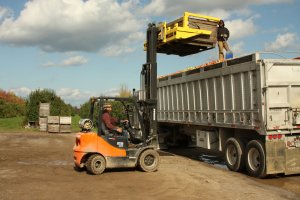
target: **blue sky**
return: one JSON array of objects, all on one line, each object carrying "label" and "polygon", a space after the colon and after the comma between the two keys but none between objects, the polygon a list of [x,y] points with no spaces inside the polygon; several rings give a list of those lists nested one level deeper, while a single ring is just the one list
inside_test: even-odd
[{"label": "blue sky", "polygon": [[[186,11],[209,15],[223,19],[231,34],[229,42],[235,56],[239,56],[259,51],[284,52],[300,52],[300,30],[299,26],[300,12],[300,0],[249,0],[245,1],[233,0],[222,1],[218,0],[211,1],[203,0],[102,0],[33,0],[0,0],[0,88],[9,91],[14,91],[17,95],[25,97],[33,90],[47,88],[52,89],[67,102],[76,105],[82,104],[92,96],[104,95],[116,95],[121,84],[125,84],[130,88],[139,88],[139,82],[141,66],[146,60],[143,45],[146,29],[149,22],[171,21],[181,16]],[[158,55],[158,75],[165,75],[192,66],[196,66],[217,59],[217,48],[209,51],[186,57],[182,57],[167,55]],[[290,54],[290,57],[298,57],[300,54]]]}]

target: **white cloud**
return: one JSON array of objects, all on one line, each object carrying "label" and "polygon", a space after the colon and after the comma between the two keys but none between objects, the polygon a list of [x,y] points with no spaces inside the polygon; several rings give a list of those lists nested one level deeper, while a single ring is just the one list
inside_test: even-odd
[{"label": "white cloud", "polygon": [[271,35],[275,34],[287,32],[296,28],[295,25],[291,24],[287,24],[287,26],[283,27],[272,27],[271,29],[263,30],[262,31],[263,34],[273,34]]},{"label": "white cloud", "polygon": [[69,53],[65,55],[71,56],[73,57],[69,57],[65,59],[58,63],[55,63],[51,61],[47,61],[47,62],[41,65],[44,67],[61,67],[74,66],[78,66],[86,64],[88,61],[85,57],[81,56],[77,56],[72,53]]},{"label": "white cloud", "polygon": [[247,8],[243,8],[235,10],[232,12],[238,16],[244,16],[248,17],[252,15],[253,13],[253,11],[251,9]]},{"label": "white cloud", "polygon": [[8,18],[12,17],[13,13],[13,11],[7,8],[3,7],[0,6],[0,22],[6,18]]},{"label": "white cloud", "polygon": [[[142,12],[146,14],[160,15],[164,13],[167,9],[167,7],[166,7],[168,3],[167,1],[157,0],[152,0],[151,3],[150,3],[144,7]],[[182,2],[181,3],[182,5]]]},{"label": "white cloud", "polygon": [[101,55],[102,54],[109,57],[116,56],[118,56],[125,53],[129,53],[134,51],[134,49],[128,46],[121,46],[117,45],[113,45],[111,46],[110,46],[106,48],[105,48],[101,51]]},{"label": "white cloud", "polygon": [[137,44],[138,43],[141,47],[141,41],[143,41],[145,37],[144,33],[138,32],[137,33],[133,33],[131,34],[127,37],[123,39],[117,44],[113,44],[109,45],[101,50],[100,53],[106,56],[110,57],[114,56],[118,56],[124,54],[133,52],[135,49],[135,44]]},{"label": "white cloud", "polygon": [[[138,42],[139,44],[145,39],[145,25],[148,21],[149,16],[153,17],[158,16],[166,16],[172,18],[181,16],[185,10],[198,13],[206,14],[225,19],[231,31],[232,39],[245,37],[255,33],[256,29],[254,18],[249,17],[252,13],[249,7],[251,5],[257,5],[282,4],[294,2],[294,0],[250,0],[242,1],[238,0],[224,1],[219,0],[209,1],[201,1],[187,0],[182,3],[182,0],[152,0],[148,1],[136,0],[55,0],[48,1],[43,0],[27,1],[19,16],[15,17],[9,9],[0,7],[0,42],[20,46],[36,46],[47,52],[63,52],[76,51],[99,52],[106,56],[116,56],[134,51]],[[46,66],[52,66],[52,62],[43,64]],[[229,20],[238,15],[239,19]],[[240,18],[249,18],[245,20]]]},{"label": "white cloud", "polygon": [[119,95],[119,89],[115,88],[111,88],[107,90],[102,93],[101,95],[106,96],[115,96]]},{"label": "white cloud", "polygon": [[[59,52],[76,51],[90,51],[94,52],[121,43],[124,45],[124,41],[129,38],[131,34],[139,33],[142,26],[142,20],[133,14],[131,6],[135,5],[134,1],[127,1],[119,4],[117,0],[91,0],[87,1],[77,0],[53,0],[49,1],[41,0],[34,0],[26,3],[24,8],[16,19],[12,18],[5,18],[0,25],[0,42],[23,46],[37,46],[43,50],[48,52],[55,51]],[[125,44],[129,45],[126,41]]]},{"label": "white cloud", "polygon": [[234,57],[237,57],[243,54],[244,54],[244,49],[243,51],[244,46],[244,42],[242,41],[237,43],[236,43],[229,48],[232,50],[232,51],[234,55]]},{"label": "white cloud", "polygon": [[81,56],[73,56],[75,57],[71,57],[63,61],[61,65],[64,66],[77,66],[81,65],[86,64],[88,60],[85,58]]},{"label": "white cloud", "polygon": [[56,91],[56,94],[61,97],[64,101],[72,104],[73,105],[79,105],[87,101],[92,97],[99,96],[117,96],[119,93],[119,89],[115,88],[111,88],[101,93],[97,93],[90,91],[82,91],[78,89],[70,88],[61,88]]},{"label": "white cloud", "polygon": [[297,35],[294,33],[290,33],[289,32],[282,34],[278,34],[275,40],[275,41],[268,43],[265,44],[265,50],[268,51],[285,51],[289,48],[297,48],[295,44],[298,39]]},{"label": "white cloud", "polygon": [[26,87],[22,87],[18,88],[14,88],[9,90],[11,92],[15,93],[17,96],[26,97],[30,94],[32,90]]},{"label": "white cloud", "polygon": [[256,19],[260,16],[254,16],[245,20],[241,19],[236,19],[229,21],[225,22],[226,25],[230,32],[230,38],[233,39],[239,39],[247,36],[252,35],[257,31],[257,28],[255,24],[254,23],[255,19]]},{"label": "white cloud", "polygon": [[59,96],[66,102],[70,103],[73,105],[79,105],[89,100],[89,98],[97,96],[117,96],[119,93],[119,89],[115,88],[111,88],[101,93],[97,93],[90,91],[82,91],[78,89],[68,88],[62,88],[58,90],[57,89],[56,94]]},{"label": "white cloud", "polygon": [[[82,91],[78,89],[68,88],[61,88],[55,91],[55,93],[60,97],[67,103],[77,106],[84,103],[89,100],[90,97],[94,96],[98,96],[101,94],[90,91]],[[31,89],[24,86],[22,87],[9,89],[8,91],[13,92],[18,96],[20,96],[26,98],[31,92],[36,90],[38,89],[43,90],[43,88],[41,88]],[[114,89],[114,88],[107,91],[107,96],[114,94],[117,89]]]},{"label": "white cloud", "polygon": [[216,8],[222,8],[223,10],[232,11],[239,9],[243,9],[250,5],[264,5],[282,3],[280,4],[286,3],[290,3],[294,0],[245,0],[247,1],[233,0],[227,1],[221,0],[205,1],[185,0],[183,4],[181,0],[151,0],[151,2],[143,8],[143,13],[155,15],[166,15],[170,16],[171,15],[175,16],[182,15],[183,11],[187,10],[191,12],[196,12],[203,13],[209,10],[213,10]]},{"label": "white cloud", "polygon": [[91,97],[96,95],[93,92],[89,91],[81,91],[78,89],[66,88],[62,88],[58,90],[57,89],[56,94],[59,96],[63,99],[69,102],[72,101],[82,101],[82,102],[86,101]]},{"label": "white cloud", "polygon": [[230,17],[231,13],[227,10],[218,8],[219,9],[215,9],[208,11],[202,11],[201,14],[210,16],[214,16],[222,19],[228,19]]},{"label": "white cloud", "polygon": [[49,61],[48,61],[46,63],[42,64],[42,66],[47,67],[53,67],[57,65],[53,62]]},{"label": "white cloud", "polygon": [[57,95],[63,99],[66,103],[69,103],[75,106],[78,106],[88,101],[92,96],[96,96],[99,95],[94,92],[90,91],[83,91],[78,89],[70,88],[61,88],[55,91]]}]

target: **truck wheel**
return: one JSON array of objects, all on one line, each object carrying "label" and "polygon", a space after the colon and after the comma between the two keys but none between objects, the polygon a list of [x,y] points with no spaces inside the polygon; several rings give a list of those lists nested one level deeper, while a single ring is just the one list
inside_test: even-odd
[{"label": "truck wheel", "polygon": [[91,174],[97,175],[102,174],[106,167],[106,162],[104,157],[98,154],[93,154],[87,159],[86,164],[87,171]]},{"label": "truck wheel", "polygon": [[244,150],[245,148],[243,143],[238,139],[232,137],[227,140],[225,146],[225,161],[228,168],[232,171],[238,172],[239,171],[243,170],[245,165],[244,156]]},{"label": "truck wheel", "polygon": [[146,149],[148,150],[143,151],[140,156],[138,161],[138,165],[141,170],[145,172],[152,172],[157,170],[160,162],[159,154],[155,150],[151,149]]},{"label": "truck wheel", "polygon": [[246,167],[248,174],[255,177],[264,178],[266,175],[266,160],[265,151],[262,142],[258,140],[252,140],[247,144],[246,151]]}]

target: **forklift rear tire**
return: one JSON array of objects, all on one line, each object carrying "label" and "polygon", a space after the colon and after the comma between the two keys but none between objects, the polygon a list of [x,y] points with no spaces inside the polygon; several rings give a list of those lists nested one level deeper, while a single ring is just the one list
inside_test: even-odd
[{"label": "forklift rear tire", "polygon": [[160,160],[159,155],[156,150],[150,149],[146,149],[148,150],[143,151],[140,156],[138,161],[138,165],[141,170],[145,172],[153,172],[157,170],[159,166]]},{"label": "forklift rear tire", "polygon": [[102,174],[104,171],[106,167],[106,162],[104,157],[98,154],[93,154],[88,158],[86,162],[86,166],[88,173],[96,175]]}]

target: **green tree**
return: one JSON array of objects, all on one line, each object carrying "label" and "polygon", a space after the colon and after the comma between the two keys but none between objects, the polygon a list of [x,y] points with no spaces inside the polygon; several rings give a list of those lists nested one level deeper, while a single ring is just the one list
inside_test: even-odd
[{"label": "green tree", "polygon": [[[125,114],[124,107],[122,103],[118,101],[109,101],[109,102],[112,106],[112,116],[113,116],[119,119],[123,119],[126,117]],[[89,118],[91,105],[90,101],[88,101],[83,104],[82,104],[80,109],[79,114],[81,118]],[[93,117],[94,121],[98,118],[99,114],[99,105],[97,102],[94,108],[94,113]]]},{"label": "green tree", "polygon": [[53,90],[49,89],[44,89],[42,90],[38,89],[30,93],[28,98],[26,102],[26,121],[38,121],[39,115],[39,107],[40,103],[50,103],[50,115],[55,116],[69,116],[73,114],[74,114],[74,108],[70,105],[65,103],[61,98],[57,96]]},{"label": "green tree", "polygon": [[82,118],[89,118],[90,108],[90,101],[88,101],[83,104],[81,106],[79,110],[79,116]]},{"label": "green tree", "polygon": [[0,118],[7,118],[19,116],[23,116],[25,113],[25,102],[22,98],[17,96],[12,92],[7,92],[3,90],[0,89]]},{"label": "green tree", "polygon": [[[112,108],[112,116],[113,116],[119,119],[123,119],[126,118],[125,112],[124,110],[124,106],[121,102],[117,101],[109,101],[110,104],[111,102]],[[89,118],[90,113],[90,109],[91,105],[90,100],[80,106],[79,113],[80,117],[83,118]],[[131,97],[132,95],[132,94],[131,90],[129,90],[127,85],[125,84],[121,84],[120,87],[118,97]],[[95,119],[99,116],[99,105],[95,105],[94,110],[94,114],[93,118],[95,123]]]}]

